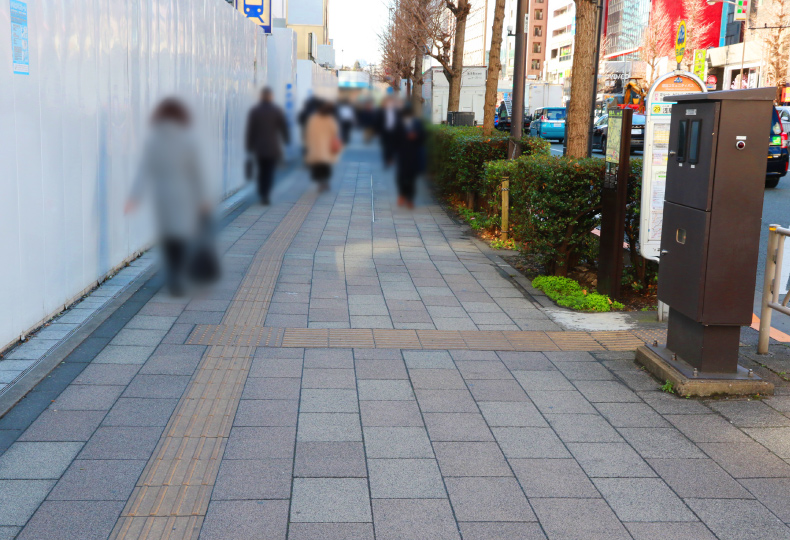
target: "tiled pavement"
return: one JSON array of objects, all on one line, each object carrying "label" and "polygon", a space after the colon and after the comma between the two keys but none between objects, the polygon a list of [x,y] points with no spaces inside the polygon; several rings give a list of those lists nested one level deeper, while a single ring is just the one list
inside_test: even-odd
[{"label": "tiled pavement", "polygon": [[[335,191],[313,200],[305,184],[270,208],[250,207],[221,233],[226,260],[223,282],[206,296],[182,301],[158,292],[86,358],[69,358],[53,375],[73,369],[73,379],[41,414],[30,413],[36,390],[0,421],[0,476],[0,539],[166,538],[315,540],[410,539],[777,539],[790,538],[790,395],[763,400],[698,402],[660,393],[654,380],[632,362],[633,352],[608,350],[604,336],[588,335],[589,351],[563,350],[563,330],[508,282],[438,207],[426,204],[411,214],[393,208],[388,175],[376,168],[374,152],[352,147],[336,176]],[[541,335],[547,338],[545,350],[486,346],[498,336]],[[234,343],[188,341],[217,328],[234,328]],[[371,223],[371,174],[375,183],[375,223]]]}]

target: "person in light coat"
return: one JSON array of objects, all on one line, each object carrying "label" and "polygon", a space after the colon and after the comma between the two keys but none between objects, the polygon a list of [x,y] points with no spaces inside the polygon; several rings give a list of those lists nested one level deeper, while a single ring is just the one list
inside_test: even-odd
[{"label": "person in light coat", "polygon": [[329,182],[332,172],[332,166],[338,159],[342,146],[338,124],[335,118],[332,103],[324,102],[320,106],[315,114],[311,115],[306,126],[305,141],[307,149],[305,161],[310,168],[312,179],[318,183],[319,191],[323,192],[329,189]]},{"label": "person in light coat", "polygon": [[169,98],[159,104],[153,114],[150,134],[144,149],[139,169],[125,210],[128,214],[137,207],[146,192],[151,192],[154,203],[159,235],[162,246],[170,291],[175,295],[184,294],[184,282],[190,248],[201,234],[210,215],[210,204],[206,192],[200,158],[201,150],[190,128],[191,120],[188,108],[177,99]]}]

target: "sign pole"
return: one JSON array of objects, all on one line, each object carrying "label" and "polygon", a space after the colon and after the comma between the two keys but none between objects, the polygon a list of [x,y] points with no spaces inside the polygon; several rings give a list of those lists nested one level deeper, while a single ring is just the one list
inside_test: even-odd
[{"label": "sign pole", "polygon": [[621,298],[621,285],[623,269],[623,243],[625,232],[625,220],[627,200],[628,182],[630,170],[631,129],[633,110],[629,108],[621,109],[609,109],[609,118],[604,181],[601,197],[602,206],[597,291],[616,299]]},{"label": "sign pole", "polygon": [[681,20],[678,26],[675,43],[675,53],[677,64],[677,71],[681,71],[681,63],[685,54],[687,35],[686,24],[684,20]]}]

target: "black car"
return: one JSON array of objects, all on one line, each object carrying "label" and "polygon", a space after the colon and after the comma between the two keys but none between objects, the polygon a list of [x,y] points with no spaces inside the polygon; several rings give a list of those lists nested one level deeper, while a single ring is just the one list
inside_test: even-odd
[{"label": "black car", "polygon": [[785,176],[788,170],[789,157],[788,156],[788,135],[784,130],[779,116],[775,107],[773,110],[773,116],[767,160],[767,165],[765,185],[766,188],[776,188],[781,178]]},{"label": "black car", "polygon": [[[604,114],[597,119],[594,125],[593,137],[592,148],[605,153],[608,127],[608,114]],[[632,118],[631,139],[631,150],[643,150],[644,146],[645,116],[640,114],[633,114]]]}]

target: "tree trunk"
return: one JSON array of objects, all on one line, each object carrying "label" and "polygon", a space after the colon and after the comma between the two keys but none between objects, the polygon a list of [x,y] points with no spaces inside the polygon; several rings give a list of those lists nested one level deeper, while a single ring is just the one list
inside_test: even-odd
[{"label": "tree trunk", "polygon": [[488,69],[486,85],[483,133],[487,136],[492,135],[494,128],[494,119],[497,102],[496,104],[499,77],[501,68],[500,56],[501,48],[505,6],[506,0],[496,0],[494,11],[494,19],[492,29],[492,38],[489,56]]},{"label": "tree trunk", "polygon": [[415,116],[421,119],[422,115],[422,109],[423,99],[422,95],[423,83],[423,52],[417,49],[414,63],[412,97],[412,105]]},{"label": "tree trunk", "polygon": [[598,38],[596,34],[598,18],[595,0],[576,0],[576,29],[571,81],[570,101],[568,106],[566,124],[566,133],[567,155],[578,158],[587,157],[589,130],[590,113],[595,104],[591,102],[593,78],[597,71],[594,59]]},{"label": "tree trunk", "polygon": [[411,78],[409,77],[405,79],[406,81],[406,100],[410,100],[411,98]]},{"label": "tree trunk", "polygon": [[463,60],[466,23],[469,9],[469,0],[458,0],[457,8],[459,13],[456,16],[454,41],[452,61],[452,77],[448,77],[449,87],[448,112],[458,112],[460,105],[460,95],[463,71]]}]

